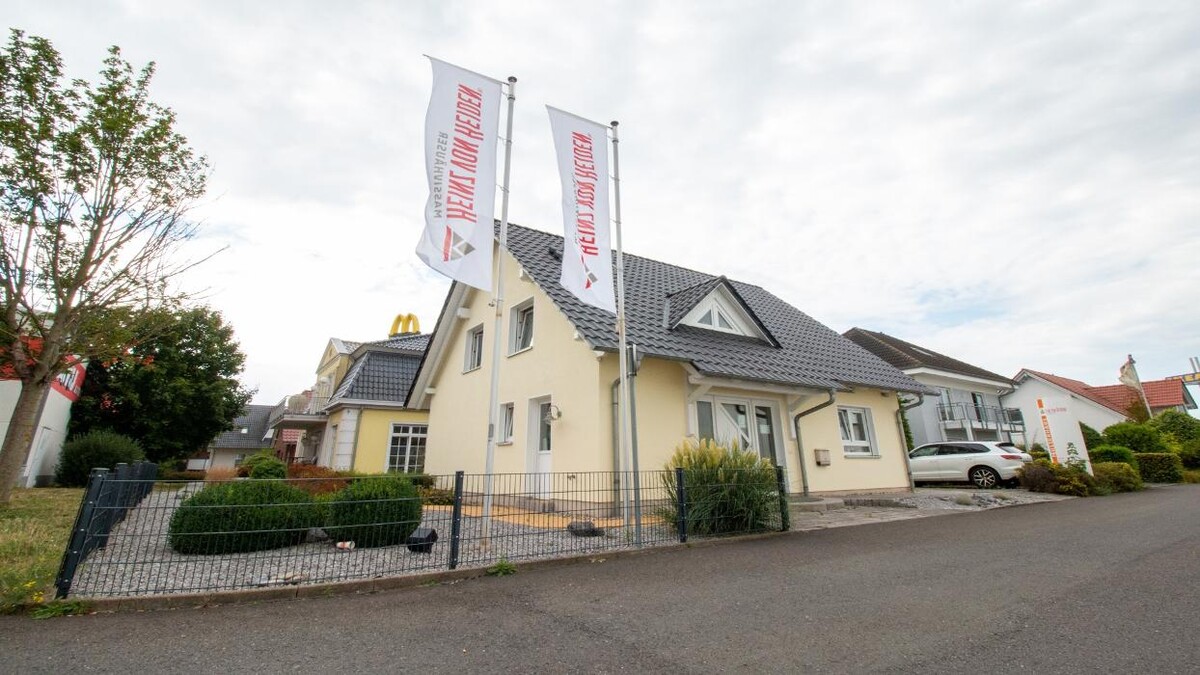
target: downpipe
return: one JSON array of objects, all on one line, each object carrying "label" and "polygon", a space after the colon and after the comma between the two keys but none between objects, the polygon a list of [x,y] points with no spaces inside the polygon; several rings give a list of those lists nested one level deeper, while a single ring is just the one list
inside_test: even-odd
[{"label": "downpipe", "polygon": [[816,412],[833,404],[836,397],[836,391],[832,388],[827,390],[828,400],[808,409],[795,414],[793,417],[793,424],[797,442],[801,473],[802,483],[802,495],[807,498],[810,493],[809,480],[806,466],[804,448],[800,426],[800,418]]},{"label": "downpipe", "polygon": [[[909,405],[899,405],[895,415],[907,476],[910,491],[915,490],[915,484],[911,470],[909,454],[910,449],[904,432],[904,425],[902,417],[907,411],[916,408],[923,404],[924,394],[918,392],[916,401]],[[898,403],[900,395],[897,391]]]}]

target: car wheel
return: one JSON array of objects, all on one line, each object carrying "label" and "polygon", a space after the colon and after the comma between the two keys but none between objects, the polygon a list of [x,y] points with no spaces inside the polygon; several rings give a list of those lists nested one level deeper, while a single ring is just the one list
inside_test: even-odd
[{"label": "car wheel", "polygon": [[997,472],[990,468],[985,466],[978,466],[971,469],[969,474],[970,481],[977,487],[981,489],[989,489],[997,487],[1000,481],[1000,478]]}]

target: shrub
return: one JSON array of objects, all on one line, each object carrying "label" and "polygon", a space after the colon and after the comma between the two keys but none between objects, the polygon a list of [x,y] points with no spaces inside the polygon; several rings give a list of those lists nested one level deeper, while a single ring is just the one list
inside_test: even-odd
[{"label": "shrub", "polygon": [[1136,469],[1137,465],[1136,457],[1132,450],[1126,447],[1115,445],[1100,445],[1093,449],[1089,449],[1089,457],[1093,463],[1112,462],[1118,462],[1126,464]]},{"label": "shrub", "polygon": [[434,488],[436,484],[436,477],[426,474],[404,474],[413,484],[419,488]]},{"label": "shrub", "polygon": [[1171,434],[1180,442],[1185,444],[1190,441],[1200,441],[1200,420],[1178,410],[1167,410],[1158,415],[1149,424],[1161,432]]},{"label": "shrub", "polygon": [[339,473],[331,468],[309,464],[291,464],[286,470],[289,483],[315,496],[334,493],[344,489],[350,482]]},{"label": "shrub", "polygon": [[1049,460],[1049,454],[1045,447],[1039,443],[1033,443],[1028,452],[1034,459],[1042,459]]},{"label": "shrub", "polygon": [[1054,464],[1045,459],[1039,459],[1022,467],[1018,472],[1018,480],[1023,487],[1033,492],[1038,492],[1086,497],[1095,494],[1106,494],[1103,486],[1099,486],[1093,476],[1080,469],[1059,464]]},{"label": "shrub", "polygon": [[1183,466],[1188,469],[1200,469],[1200,439],[1182,441],[1179,453]]},{"label": "shrub", "polygon": [[219,481],[227,481],[232,480],[238,477],[237,467],[211,467],[205,471],[205,479],[210,482]]},{"label": "shrub", "polygon": [[250,470],[249,477],[253,479],[282,479],[287,477],[287,464],[273,456],[255,463]]},{"label": "shrub", "polygon": [[204,480],[206,475],[204,471],[192,470],[165,470],[160,466],[157,479],[167,481],[197,481]]},{"label": "shrub", "polygon": [[422,507],[416,488],[407,477],[396,475],[366,477],[357,479],[334,496],[329,504],[329,513],[326,530],[330,537],[338,541],[354,541],[357,547],[365,548],[403,544],[407,538],[420,524]]},{"label": "shrub", "polygon": [[1171,453],[1138,453],[1137,458],[1139,471],[1143,480],[1152,483],[1174,483],[1181,482],[1183,478],[1183,466],[1179,456]]},{"label": "shrub", "polygon": [[422,487],[418,486],[417,490],[423,504],[428,505],[454,505],[454,491],[446,489],[441,489],[434,487]]},{"label": "shrub", "polygon": [[1092,448],[1100,446],[1104,444],[1103,436],[1095,429],[1081,422],[1079,424],[1085,445],[1089,450],[1089,454]]},{"label": "shrub", "polygon": [[260,463],[278,459],[273,450],[267,449],[263,449],[245,458],[237,467],[237,477],[249,477],[254,467]]},{"label": "shrub", "polygon": [[1185,470],[1183,473],[1183,482],[1191,484],[1200,484],[1200,470]]},{"label": "shrub", "polygon": [[1151,425],[1142,423],[1123,422],[1107,427],[1104,431],[1105,440],[1107,444],[1126,447],[1137,453],[1156,453],[1166,451],[1166,447],[1158,430]]},{"label": "shrub", "polygon": [[87,484],[90,473],[93,468],[105,468],[112,469],[119,463],[131,463],[143,460],[145,456],[137,442],[125,436],[104,430],[87,433],[76,437],[64,444],[56,470],[55,480],[60,486],[71,487],[83,486]]},{"label": "shrub", "polygon": [[308,529],[320,525],[319,513],[308,494],[296,488],[277,481],[234,481],[209,485],[184,501],[171,517],[168,540],[170,545],[178,553],[210,555],[271,549],[299,544],[303,541]]},{"label": "shrub", "polygon": [[774,466],[754,453],[741,451],[736,447],[726,448],[710,440],[694,441],[688,440],[679,445],[668,463],[662,479],[669,497],[669,503],[659,513],[673,528],[679,528],[678,497],[675,468],[683,468],[687,510],[687,531],[699,535],[709,535],[758,531],[774,528],[779,512],[778,486]]},{"label": "shrub", "polygon": [[1097,483],[1112,492],[1129,492],[1143,489],[1143,483],[1136,469],[1128,463],[1118,462],[1099,462],[1093,464],[1093,470]]}]

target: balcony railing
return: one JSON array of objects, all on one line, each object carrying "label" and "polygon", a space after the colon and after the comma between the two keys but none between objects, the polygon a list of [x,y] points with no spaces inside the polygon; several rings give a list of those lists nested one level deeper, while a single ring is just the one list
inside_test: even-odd
[{"label": "balcony railing", "polygon": [[269,426],[273,427],[286,417],[295,416],[324,416],[323,408],[329,403],[329,397],[314,397],[301,394],[284,397],[273,409],[269,417]]},{"label": "balcony railing", "polygon": [[938,412],[940,421],[944,424],[970,425],[975,428],[994,428],[1008,430],[1020,430],[1024,428],[1024,421],[1020,410],[1015,408],[1006,408],[995,406],[978,405],[969,403],[938,404]]}]

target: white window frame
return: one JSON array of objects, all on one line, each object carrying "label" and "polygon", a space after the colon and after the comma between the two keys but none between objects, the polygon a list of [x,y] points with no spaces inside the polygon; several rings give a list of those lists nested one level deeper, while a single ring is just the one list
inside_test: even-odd
[{"label": "white window frame", "polygon": [[481,368],[483,359],[484,333],[484,327],[482,323],[467,331],[466,336],[464,352],[464,360],[463,373],[470,372]]},{"label": "white window frame", "polygon": [[[534,310],[533,297],[517,305],[510,310],[509,325],[509,356],[530,350],[533,346],[533,331],[536,327],[536,316]],[[532,328],[527,329],[521,322],[525,316],[529,317]],[[520,344],[527,337],[527,345]]]},{"label": "white window frame", "polygon": [[[843,447],[844,457],[879,457],[879,451],[870,408],[855,406],[839,406],[837,409],[839,434]],[[847,431],[853,433],[854,426],[848,415],[859,412],[863,418],[862,428],[867,435],[866,439],[847,438]],[[845,428],[843,428],[842,421],[843,414],[847,415]]]},{"label": "white window frame", "polygon": [[515,411],[515,406],[513,402],[502,404],[500,414],[499,427],[497,437],[497,444],[508,445],[513,442]]},{"label": "white window frame", "polygon": [[[423,473],[428,439],[428,425],[404,422],[393,422],[385,451],[385,462],[384,471],[390,473]],[[393,461],[394,450],[399,449],[397,441],[402,439],[404,443],[401,463],[397,466]],[[419,440],[419,444],[414,443]]]},{"label": "white window frame", "polygon": [[[754,324],[740,304],[724,287],[718,287],[699,302],[681,319],[679,323],[703,329],[732,334],[754,337],[767,341],[766,335]],[[710,314],[712,323],[701,323],[701,319]],[[721,317],[729,326],[721,326]]]}]

